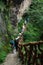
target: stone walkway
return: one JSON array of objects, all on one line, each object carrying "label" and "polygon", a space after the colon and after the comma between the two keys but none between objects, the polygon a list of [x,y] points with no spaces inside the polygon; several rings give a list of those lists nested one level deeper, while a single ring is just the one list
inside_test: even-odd
[{"label": "stone walkway", "polygon": [[6,58],[4,63],[1,65],[21,65],[21,62],[18,58],[18,53],[11,53],[9,54],[8,54]]}]

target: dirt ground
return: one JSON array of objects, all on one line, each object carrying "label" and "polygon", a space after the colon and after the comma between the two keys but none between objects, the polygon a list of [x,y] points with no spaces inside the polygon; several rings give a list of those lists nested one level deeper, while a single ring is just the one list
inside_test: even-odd
[{"label": "dirt ground", "polygon": [[8,54],[6,58],[4,63],[1,65],[21,65],[21,61],[20,63],[18,56],[18,52],[16,53],[12,53]]}]

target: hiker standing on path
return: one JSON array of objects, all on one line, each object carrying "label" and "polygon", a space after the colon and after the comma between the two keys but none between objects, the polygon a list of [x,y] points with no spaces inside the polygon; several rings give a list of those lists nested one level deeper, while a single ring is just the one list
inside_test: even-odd
[{"label": "hiker standing on path", "polygon": [[19,41],[20,39],[21,33],[19,33],[19,35],[16,39],[15,37],[14,44],[14,52],[13,50],[14,54],[17,54],[18,48]]},{"label": "hiker standing on path", "polygon": [[18,50],[18,46],[19,40],[19,35],[14,41],[15,45],[14,43],[14,49],[15,47],[16,51]]},{"label": "hiker standing on path", "polygon": [[19,38],[20,40],[21,33],[19,33],[19,35],[16,39],[15,37],[14,43],[16,44],[14,44],[16,51],[18,50]]},{"label": "hiker standing on path", "polygon": [[13,39],[10,40],[10,44],[13,52],[14,48],[16,52],[17,50],[18,52],[18,45],[21,34],[20,32],[19,35],[19,36],[13,40]]}]

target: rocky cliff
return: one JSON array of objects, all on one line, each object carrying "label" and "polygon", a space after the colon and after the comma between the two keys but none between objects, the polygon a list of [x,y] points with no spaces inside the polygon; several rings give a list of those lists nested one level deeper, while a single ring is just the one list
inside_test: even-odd
[{"label": "rocky cliff", "polygon": [[10,15],[11,20],[13,25],[16,26],[17,24],[16,25],[17,21],[19,21],[22,17],[22,16],[26,11],[29,7],[31,3],[31,0],[19,0],[21,1],[17,0],[13,0],[11,3],[12,7],[11,5],[10,12],[11,12]]},{"label": "rocky cliff", "polygon": [[24,0],[20,5],[19,11],[17,16],[18,20],[21,19],[22,16],[26,11],[29,7],[31,3],[31,0]]}]

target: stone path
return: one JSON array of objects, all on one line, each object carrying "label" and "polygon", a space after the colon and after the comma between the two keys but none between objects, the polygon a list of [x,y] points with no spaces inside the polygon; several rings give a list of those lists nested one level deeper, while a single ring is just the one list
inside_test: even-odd
[{"label": "stone path", "polygon": [[6,58],[4,63],[1,65],[21,65],[21,61],[19,61],[18,57],[18,53],[12,53],[8,54]]}]

